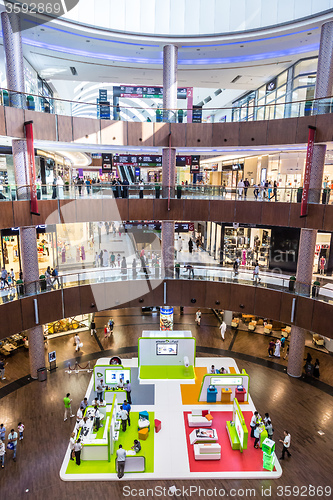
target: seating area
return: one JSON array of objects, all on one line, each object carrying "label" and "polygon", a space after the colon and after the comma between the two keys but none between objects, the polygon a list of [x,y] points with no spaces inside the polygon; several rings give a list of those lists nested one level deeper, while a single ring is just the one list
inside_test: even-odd
[{"label": "seating area", "polygon": [[188,414],[188,423],[189,427],[211,427],[212,425],[213,418],[209,411],[210,410],[206,410],[197,409],[193,410],[192,411],[192,412]]},{"label": "seating area", "polygon": [[220,460],[221,456],[221,445],[217,443],[204,443],[200,444],[194,444],[194,452],[195,460]]}]

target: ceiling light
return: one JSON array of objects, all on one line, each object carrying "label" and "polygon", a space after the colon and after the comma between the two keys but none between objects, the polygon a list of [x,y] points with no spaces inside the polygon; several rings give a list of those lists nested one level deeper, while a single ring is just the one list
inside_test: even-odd
[{"label": "ceiling light", "polygon": [[74,67],[70,67],[71,72],[73,76],[76,76],[78,74],[76,68]]}]

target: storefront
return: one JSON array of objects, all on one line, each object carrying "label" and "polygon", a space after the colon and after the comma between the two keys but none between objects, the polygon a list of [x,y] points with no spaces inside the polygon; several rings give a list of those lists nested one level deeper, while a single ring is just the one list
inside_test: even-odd
[{"label": "storefront", "polygon": [[237,159],[231,162],[222,163],[222,185],[224,185],[228,188],[236,188],[239,181],[244,178],[244,160],[237,160]]}]

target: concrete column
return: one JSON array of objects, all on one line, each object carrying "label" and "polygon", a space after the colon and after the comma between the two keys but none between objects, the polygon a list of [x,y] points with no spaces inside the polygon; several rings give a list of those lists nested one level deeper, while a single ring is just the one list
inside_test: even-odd
[{"label": "concrete column", "polygon": [[[333,56],[332,58],[333,50],[333,20],[322,25],[319,51],[318,58],[317,74],[316,79],[315,98],[318,99],[332,96],[333,78]],[[320,114],[328,112],[328,102],[325,106],[324,102],[323,102],[318,104],[318,108],[317,112]]]},{"label": "concrete column", "polygon": [[296,281],[296,291],[301,294],[306,296],[310,295],[313,271],[313,264],[315,252],[315,248],[317,232],[316,230],[308,229],[301,229],[300,242],[299,246],[297,266]]},{"label": "concrete column", "polygon": [[231,326],[232,319],[233,317],[233,313],[232,311],[224,310],[223,317],[223,319],[227,326]]},{"label": "concrete column", "polygon": [[[25,92],[24,75],[24,69],[20,21],[19,15],[13,13],[1,12],[1,20],[6,64],[7,88],[13,91],[20,92]],[[11,91],[10,96],[11,105],[14,107],[24,107],[25,100],[23,96]]]},{"label": "concrete column", "polygon": [[28,167],[27,146],[26,140],[12,140],[12,147],[14,167],[15,182],[17,187],[17,196],[18,200],[30,200],[30,180]]},{"label": "concrete column", "polygon": [[164,121],[171,122],[176,122],[177,112],[176,110],[177,106],[177,77],[178,55],[178,47],[173,45],[167,45],[163,47],[163,99],[164,117]]},{"label": "concrete column", "polygon": [[295,326],[291,326],[291,334],[290,338],[289,351],[287,371],[288,375],[295,377],[301,377],[304,360],[305,338],[305,330]]},{"label": "concrete column", "polygon": [[174,274],[174,222],[168,221],[162,221],[162,267],[164,270],[164,274],[166,278],[173,278]]}]

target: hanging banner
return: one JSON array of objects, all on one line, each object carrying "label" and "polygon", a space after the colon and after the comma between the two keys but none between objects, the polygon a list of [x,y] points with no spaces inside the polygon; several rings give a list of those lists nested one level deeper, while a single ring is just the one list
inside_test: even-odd
[{"label": "hanging banner", "polygon": [[29,121],[24,123],[26,139],[27,144],[28,166],[28,170],[30,186],[31,213],[35,215],[40,215],[38,211],[37,193],[36,178],[36,174],[34,152],[33,129],[33,121]]},{"label": "hanging banner", "polygon": [[308,199],[310,180],[311,170],[313,155],[314,143],[316,127],[310,126],[309,127],[308,142],[306,160],[304,179],[302,196],[301,205],[301,212],[300,217],[307,217]]}]

